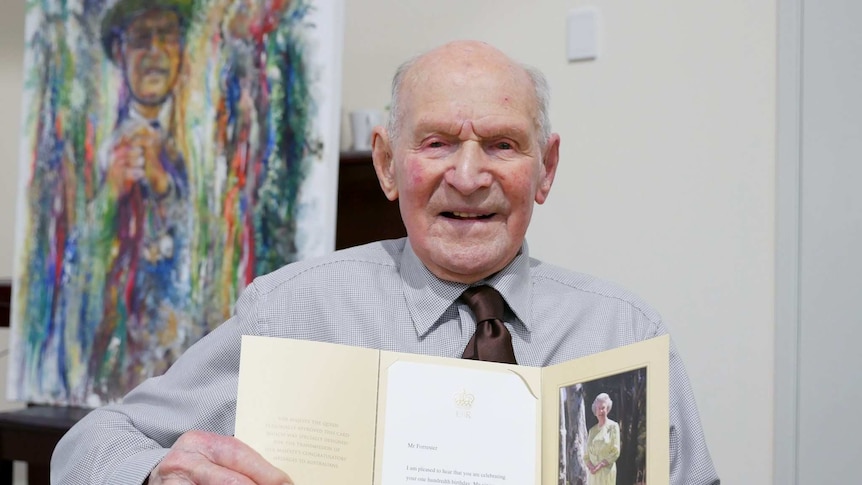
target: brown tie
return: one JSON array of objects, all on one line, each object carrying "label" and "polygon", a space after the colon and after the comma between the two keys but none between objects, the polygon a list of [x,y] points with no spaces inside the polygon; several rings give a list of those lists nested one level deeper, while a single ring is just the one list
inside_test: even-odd
[{"label": "brown tie", "polygon": [[476,318],[477,326],[475,333],[466,346],[462,358],[494,362],[517,364],[515,357],[510,333],[502,321],[504,310],[504,303],[500,293],[488,285],[467,288],[459,299],[468,305]]}]

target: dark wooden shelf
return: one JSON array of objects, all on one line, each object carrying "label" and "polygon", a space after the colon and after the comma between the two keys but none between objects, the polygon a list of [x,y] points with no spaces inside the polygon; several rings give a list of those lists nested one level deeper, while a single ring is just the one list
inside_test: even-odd
[{"label": "dark wooden shelf", "polygon": [[19,410],[0,413],[0,484],[12,484],[12,461],[23,461],[28,463],[28,484],[33,485],[49,484],[49,479],[51,454],[59,439],[79,420],[87,414],[90,410],[80,408],[52,406],[34,406]]},{"label": "dark wooden shelf", "polygon": [[347,152],[342,154],[339,173],[336,233],[336,249],[340,249],[379,240],[397,238],[407,235],[401,219],[398,204],[387,199],[381,189],[372,164],[370,152]]},{"label": "dark wooden shelf", "polygon": [[372,156],[370,151],[361,151],[353,150],[351,151],[345,151],[340,153],[340,165],[351,164],[371,164]]},{"label": "dark wooden shelf", "polygon": [[0,327],[9,327],[10,323],[11,303],[11,280],[0,280]]}]

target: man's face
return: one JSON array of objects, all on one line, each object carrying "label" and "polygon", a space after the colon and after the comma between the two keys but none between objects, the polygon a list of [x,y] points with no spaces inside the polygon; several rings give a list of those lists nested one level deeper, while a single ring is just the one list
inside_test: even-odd
[{"label": "man's face", "polygon": [[[389,140],[381,129],[375,136],[375,161],[384,191],[390,199],[399,199],[400,209],[413,249],[429,270],[441,279],[471,284],[500,270],[516,256],[522,244],[531,216],[534,202],[543,203],[551,186],[557,161],[559,138],[554,134],[546,145],[539,139],[534,120],[537,108],[533,89],[527,74],[494,51],[491,55],[480,50],[448,57],[430,54],[411,69],[402,90],[402,120],[397,140]],[[390,163],[378,164],[378,158],[384,158],[390,152]]]},{"label": "man's face", "polygon": [[181,60],[181,30],[178,16],[174,11],[159,9],[151,9],[136,17],[125,30],[121,45],[122,66],[127,84],[134,98],[143,105],[160,105],[169,95],[177,79]]}]

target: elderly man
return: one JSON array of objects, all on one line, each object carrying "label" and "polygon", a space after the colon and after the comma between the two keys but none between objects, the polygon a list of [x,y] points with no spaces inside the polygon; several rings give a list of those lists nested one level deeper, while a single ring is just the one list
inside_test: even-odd
[{"label": "elderly man", "polygon": [[[163,377],[151,379],[130,393],[122,405],[96,410],[74,428],[56,448],[52,470],[54,480],[66,483],[141,483],[149,475],[149,483],[216,483],[216,477],[235,479],[232,483],[289,484],[289,478],[233,437],[240,336],[246,334],[307,339],[426,354],[510,361],[533,366],[549,365],[664,334],[666,330],[658,314],[631,294],[610,284],[531,259],[524,239],[534,204],[546,201],[558,164],[559,135],[551,134],[547,115],[548,89],[542,75],[517,64],[491,46],[476,42],[454,42],[425,54],[399,68],[393,84],[392,117],[387,129],[376,128],[373,140],[373,162],[386,197],[398,201],[409,237],[343,250],[321,259],[291,264],[254,282],[239,299],[234,317],[193,347]],[[690,387],[678,354],[671,350],[671,482],[677,485],[718,483],[702,434]],[[477,324],[461,294],[473,287],[492,287],[505,299],[504,322]]]}]

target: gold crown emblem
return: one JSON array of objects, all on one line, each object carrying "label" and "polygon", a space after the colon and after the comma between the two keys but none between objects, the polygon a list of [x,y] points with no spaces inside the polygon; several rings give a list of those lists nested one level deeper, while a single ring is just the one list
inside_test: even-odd
[{"label": "gold crown emblem", "polygon": [[463,390],[454,395],[454,401],[456,405],[461,408],[467,409],[471,408],[475,400],[475,396],[469,393],[465,390]]}]

